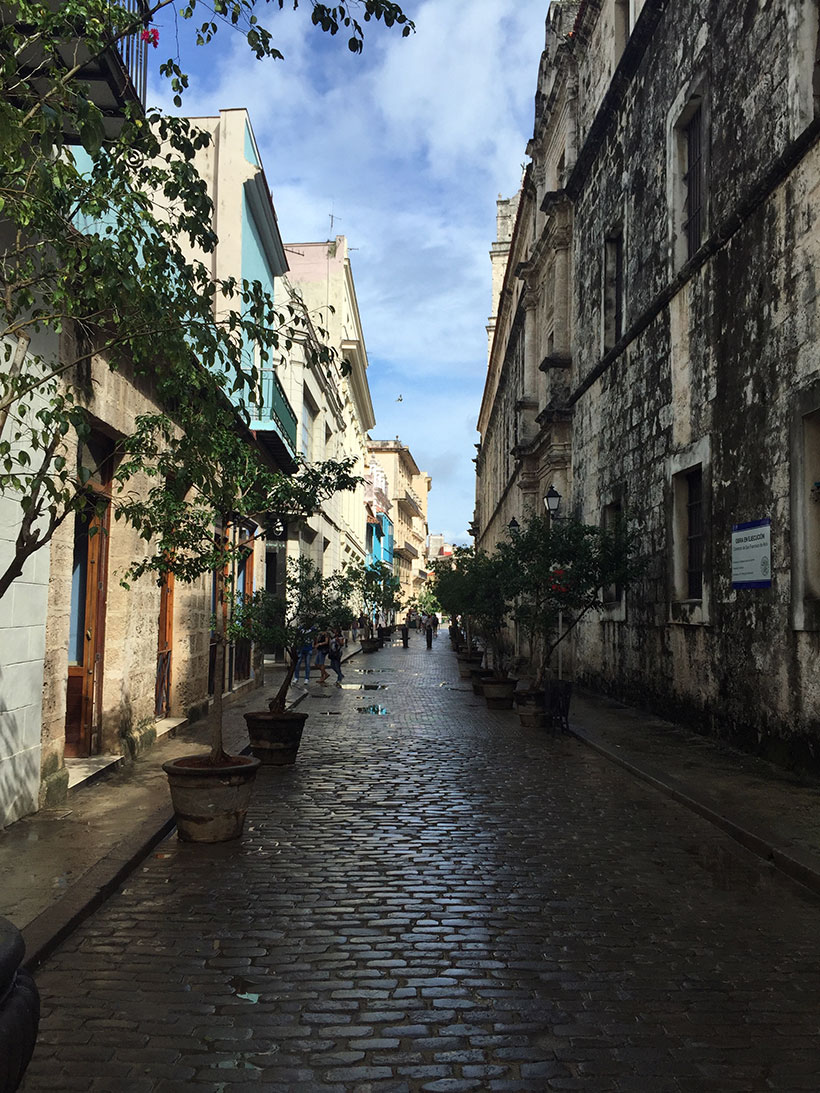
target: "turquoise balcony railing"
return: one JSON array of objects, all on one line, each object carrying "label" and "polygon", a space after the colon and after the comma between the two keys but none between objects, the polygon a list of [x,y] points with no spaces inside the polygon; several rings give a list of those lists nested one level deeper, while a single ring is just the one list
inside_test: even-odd
[{"label": "turquoise balcony railing", "polygon": [[274,369],[261,369],[260,386],[261,401],[251,407],[252,427],[257,430],[276,429],[294,455],[297,449],[297,419]]}]

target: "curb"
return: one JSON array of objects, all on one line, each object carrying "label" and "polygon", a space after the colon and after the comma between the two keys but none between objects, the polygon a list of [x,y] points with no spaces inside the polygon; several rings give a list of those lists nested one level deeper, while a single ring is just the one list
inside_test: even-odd
[{"label": "curb", "polygon": [[802,861],[764,837],[754,833],[669,783],[637,766],[605,745],[590,738],[581,731],[570,726],[570,734],[606,759],[697,814],[728,835],[749,851],[770,864],[792,882],[799,885],[804,895],[806,889],[815,897],[820,897],[820,861]]}]

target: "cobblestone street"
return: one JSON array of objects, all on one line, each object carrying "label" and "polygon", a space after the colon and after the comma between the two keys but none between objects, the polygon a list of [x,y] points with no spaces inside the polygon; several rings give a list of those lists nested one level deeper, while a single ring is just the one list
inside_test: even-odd
[{"label": "cobblestone street", "polygon": [[343,688],[314,684],[300,708],[310,714],[295,768],[260,772],[243,842],[207,848],[166,840],[117,894],[64,944],[36,975],[45,1007],[38,1046],[24,1085],[27,1093],[49,1090],[151,1091],[222,1090],[463,1093],[488,1090],[782,1091],[820,1088],[820,936],[817,906],[769,876],[763,865],[703,820],[612,765],[577,740],[520,728],[515,712],[491,712],[460,678],[444,633],[427,652],[422,637],[346,663]]}]

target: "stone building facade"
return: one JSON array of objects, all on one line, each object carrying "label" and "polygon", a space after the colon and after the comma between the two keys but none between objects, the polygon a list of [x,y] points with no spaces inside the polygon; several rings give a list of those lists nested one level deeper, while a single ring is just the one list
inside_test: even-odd
[{"label": "stone building facade", "polygon": [[816,331],[820,150],[817,0],[690,0],[676,4],[662,0],[567,0],[551,4],[536,96],[535,127],[500,292],[482,416],[476,532],[491,547],[516,507],[554,483],[564,497],[563,510],[596,525],[623,511],[638,527],[646,566],[642,580],[576,631],[576,679],[782,761],[813,765],[820,759],[820,684],[814,672],[820,647],[820,352]]},{"label": "stone building facade", "polygon": [[397,438],[393,440],[372,440],[367,444],[371,463],[378,464],[386,477],[393,521],[394,544],[393,549],[393,572],[400,580],[402,604],[406,604],[420,593],[426,582],[427,576],[425,551],[428,532],[427,517],[428,494],[433,481],[427,473],[420,470],[409,448]]},{"label": "stone building facade", "polygon": [[[346,236],[320,242],[288,244],[286,250],[289,271],[284,283],[292,305],[299,309],[307,325],[305,338],[300,335],[278,369],[283,388],[298,420],[298,450],[310,462],[353,458],[353,473],[364,478],[367,462],[367,433],[376,423],[367,377],[368,359]],[[364,482],[354,490],[337,493],[326,501],[315,515],[292,530],[288,548],[290,554],[309,556],[326,576],[346,566],[364,561],[367,551],[367,514]],[[329,366],[310,366],[304,353],[308,338],[336,350],[336,360]]]}]

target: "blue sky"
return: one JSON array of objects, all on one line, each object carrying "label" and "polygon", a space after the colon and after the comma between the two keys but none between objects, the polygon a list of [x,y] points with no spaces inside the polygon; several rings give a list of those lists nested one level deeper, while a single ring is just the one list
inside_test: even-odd
[{"label": "blue sky", "polygon": [[[454,542],[465,542],[474,504],[475,427],[486,369],[487,325],[491,303],[490,247],[495,237],[495,198],[517,191],[533,120],[533,102],[548,0],[408,0],[403,9],[416,23],[416,33],[407,39],[372,22],[366,25],[364,54],[351,55],[341,34],[332,39],[312,26],[306,1],[294,12],[260,4],[260,18],[273,32],[285,61],[256,62],[237,33],[223,29],[207,48],[190,46],[190,23],[176,28],[171,13],[159,16],[160,45],[151,58],[154,68],[171,53],[178,33],[183,68],[192,76],[182,111],[190,115],[214,114],[221,108],[248,108],[286,243],[329,239],[331,212],[336,217],[333,233],[347,235],[370,366],[368,375],[377,422],[371,435],[380,439],[399,436],[434,481],[429,499],[429,527]],[[154,101],[169,101],[155,73],[152,89]]]}]

